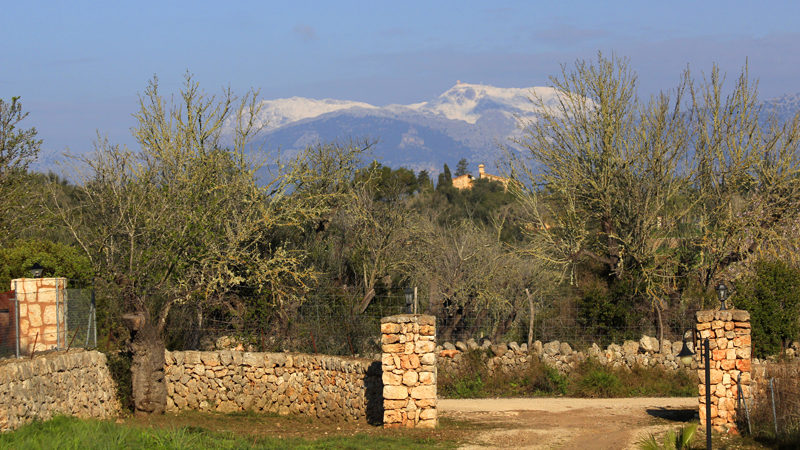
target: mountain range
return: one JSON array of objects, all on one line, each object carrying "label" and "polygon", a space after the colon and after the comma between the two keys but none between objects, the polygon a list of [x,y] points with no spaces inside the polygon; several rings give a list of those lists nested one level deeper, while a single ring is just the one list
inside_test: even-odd
[{"label": "mountain range", "polygon": [[[297,97],[264,101],[256,121],[264,126],[254,144],[268,151],[280,150],[282,155],[290,157],[309,144],[340,139],[369,137],[378,141],[371,156],[384,165],[394,168],[403,167],[416,171],[426,170],[433,176],[441,171],[446,162],[452,169],[461,158],[466,158],[473,173],[479,164],[485,164],[488,173],[497,173],[496,164],[501,154],[498,144],[511,145],[509,137],[520,136],[519,120],[535,119],[537,109],[530,99],[536,93],[548,107],[557,101],[554,90],[550,87],[502,88],[485,85],[458,82],[454,86],[436,98],[426,102],[405,105],[393,104],[380,107],[361,102],[328,99],[320,100]],[[763,102],[767,110],[774,108],[782,121],[791,118],[800,108],[800,94],[789,94]],[[61,151],[43,152],[32,168],[41,171],[52,169]],[[224,132],[230,135],[233,124],[229,121]]]},{"label": "mountain range", "polygon": [[[407,105],[394,104],[378,107],[365,103],[330,99],[318,100],[296,97],[263,102],[258,122],[265,125],[257,143],[267,149],[280,149],[283,155],[291,156],[307,145],[320,141],[330,141],[347,137],[358,138],[367,136],[379,141],[373,152],[373,157],[386,166],[396,168],[402,166],[416,171],[425,170],[432,174],[438,173],[446,162],[452,169],[458,160],[466,158],[474,172],[479,164],[485,164],[488,172],[496,171],[495,163],[502,154],[497,144],[511,145],[509,138],[520,135],[518,124],[523,120],[534,119],[538,110],[530,100],[534,93],[549,107],[557,101],[555,91],[551,87],[506,88],[457,82],[453,87],[431,101]],[[781,120],[790,119],[800,108],[800,94],[789,94],[763,102],[766,110],[774,107]]]},{"label": "mountain range", "polygon": [[508,137],[519,134],[517,118],[534,118],[537,109],[529,99],[535,91],[548,105],[555,101],[554,89],[547,87],[525,88],[502,88],[458,82],[455,86],[431,101],[407,105],[394,104],[378,107],[364,103],[329,99],[317,100],[296,97],[263,102],[257,123],[265,125],[256,143],[267,149],[280,149],[282,154],[290,156],[311,143],[351,137],[356,139],[367,136],[378,141],[372,156],[383,164],[394,168],[402,166],[416,171],[427,170],[433,174],[438,173],[446,162],[452,167],[462,158],[467,158],[472,170],[477,170],[478,164],[485,164],[488,171],[494,170],[494,165],[500,153],[497,143],[508,143]]}]

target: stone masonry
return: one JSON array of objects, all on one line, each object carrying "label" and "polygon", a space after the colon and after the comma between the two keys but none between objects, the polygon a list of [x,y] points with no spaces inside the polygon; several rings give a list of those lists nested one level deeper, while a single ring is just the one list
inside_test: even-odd
[{"label": "stone masonry", "polygon": [[427,315],[400,315],[381,318],[381,331],[383,383],[383,406],[384,410],[383,423],[385,428],[412,427],[435,428],[437,424],[436,399],[436,383],[437,373],[436,366],[435,317]]},{"label": "stone masonry", "polygon": [[19,306],[19,336],[20,354],[27,355],[34,351],[38,352],[56,349],[62,349],[67,346],[66,329],[66,278],[25,278],[12,280],[10,289],[15,290]]},{"label": "stone masonry", "polygon": [[[709,338],[710,360],[710,386],[705,386],[705,365],[702,351],[696,351],[695,357],[698,364],[699,392],[699,413],[701,425],[706,426],[706,389],[711,389],[711,424],[720,432],[735,427],[737,399],[739,394],[738,380],[741,374],[741,386],[744,397],[748,399],[751,397],[751,329],[749,312],[741,310],[731,310],[715,311],[698,311],[696,315],[696,329],[699,343]],[[701,344],[696,344],[695,349],[702,350]]]},{"label": "stone masonry", "polygon": [[165,353],[165,372],[168,396],[166,411],[171,412],[193,410],[223,412],[250,411],[272,412],[284,415],[301,415],[327,421],[354,421],[366,419],[370,423],[380,424],[383,414],[381,392],[382,388],[380,362],[363,359],[332,356],[280,353],[261,353],[234,351],[217,351],[209,352],[191,351],[179,352]]},{"label": "stone masonry", "polygon": [[33,359],[25,358],[0,361],[0,431],[11,431],[35,420],[47,420],[57,415],[70,415],[86,418],[108,419],[115,416],[118,410],[114,384],[106,364],[106,355],[95,351],[71,350],[73,351],[38,355]]}]

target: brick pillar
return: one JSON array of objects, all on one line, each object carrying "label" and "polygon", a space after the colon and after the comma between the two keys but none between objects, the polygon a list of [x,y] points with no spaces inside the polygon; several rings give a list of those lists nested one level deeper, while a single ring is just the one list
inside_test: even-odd
[{"label": "brick pillar", "polygon": [[711,388],[711,425],[720,432],[735,427],[738,387],[737,381],[741,373],[742,390],[745,398],[750,399],[751,365],[751,329],[749,312],[742,310],[715,311],[698,311],[696,315],[697,321],[696,327],[699,342],[709,338],[710,360],[710,387],[705,386],[705,364],[700,345],[695,345],[699,383],[699,413],[701,426],[706,426],[706,389]]},{"label": "brick pillar", "polygon": [[66,278],[25,278],[12,280],[11,289],[16,290],[16,296],[19,306],[19,339],[20,353],[26,355],[34,351],[34,342],[36,352],[57,349],[63,349],[67,347],[66,296]]},{"label": "brick pillar", "polygon": [[433,428],[437,426],[436,393],[435,317],[427,315],[399,315],[381,318],[382,367],[384,416],[383,420],[384,428],[409,427]]}]

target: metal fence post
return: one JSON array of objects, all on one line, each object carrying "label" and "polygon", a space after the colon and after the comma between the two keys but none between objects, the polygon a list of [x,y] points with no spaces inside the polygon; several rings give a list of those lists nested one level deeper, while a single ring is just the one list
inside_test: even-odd
[{"label": "metal fence post", "polygon": [[56,319],[56,350],[60,350],[60,322],[59,297],[58,280],[56,277],[55,282],[55,297]]},{"label": "metal fence post", "polygon": [[18,282],[14,281],[14,287],[15,319],[15,332],[16,336],[15,341],[15,350],[16,358],[20,358],[20,338],[21,340],[20,331],[20,315],[19,298],[17,294],[17,283]]},{"label": "metal fence post", "polygon": [[[92,279],[91,290],[91,303],[93,331],[93,346],[97,348],[97,336],[96,313],[96,305],[95,292],[94,279]],[[88,331],[87,336],[88,338]]]}]

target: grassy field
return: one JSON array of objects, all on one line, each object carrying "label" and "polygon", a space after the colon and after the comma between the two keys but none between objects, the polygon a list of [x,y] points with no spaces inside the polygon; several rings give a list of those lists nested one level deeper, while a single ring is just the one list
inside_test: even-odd
[{"label": "grassy field", "polygon": [[[12,433],[0,434],[0,450],[19,450],[97,450],[120,449],[188,450],[215,449],[274,449],[278,450],[365,449],[389,450],[402,449],[451,449],[457,447],[458,425],[445,425],[443,430],[385,430],[367,425],[347,424],[316,425],[311,423],[267,415],[182,414],[177,416],[163,416],[141,419],[128,418],[122,423],[112,421],[84,420],[61,416],[47,422],[35,422]],[[192,423],[201,425],[186,425]]]}]

